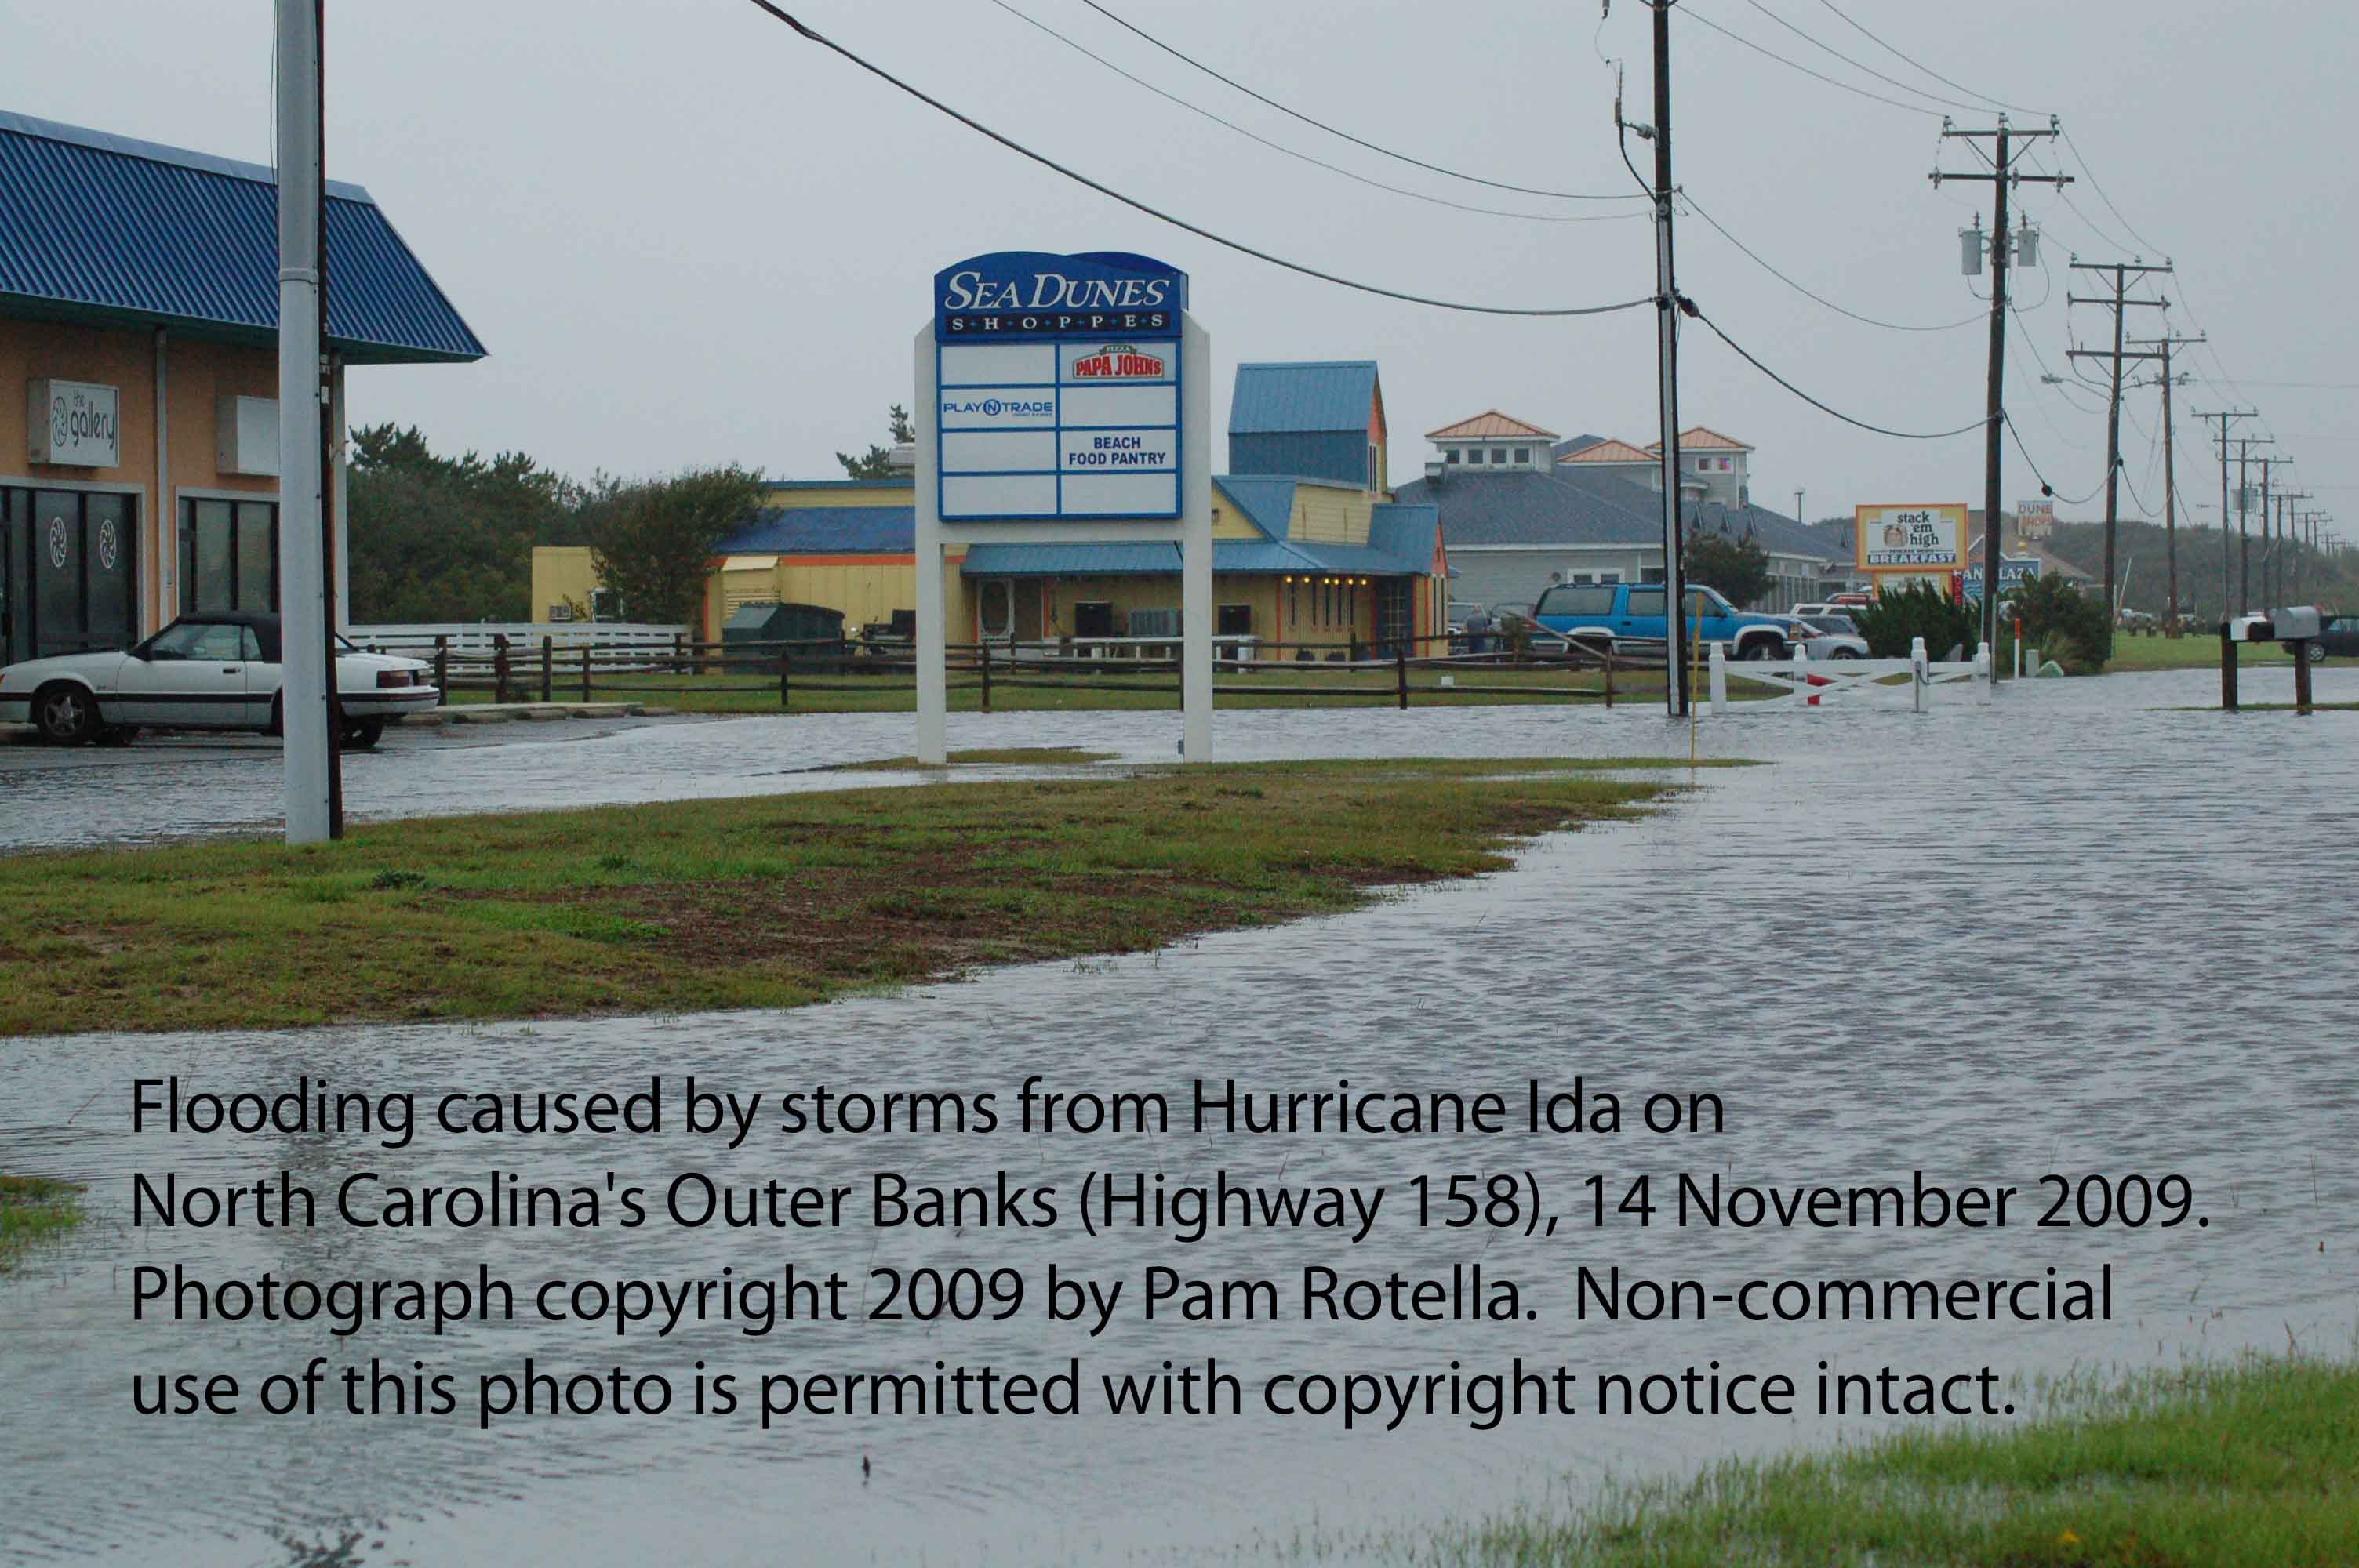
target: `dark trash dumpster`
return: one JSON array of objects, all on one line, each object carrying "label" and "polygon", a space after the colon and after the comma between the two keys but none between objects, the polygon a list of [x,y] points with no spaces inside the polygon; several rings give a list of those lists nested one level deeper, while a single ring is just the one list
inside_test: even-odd
[{"label": "dark trash dumpster", "polygon": [[721,632],[725,653],[787,652],[796,660],[840,657],[843,651],[843,612],[829,607],[794,603],[760,602],[743,604],[727,616]]}]

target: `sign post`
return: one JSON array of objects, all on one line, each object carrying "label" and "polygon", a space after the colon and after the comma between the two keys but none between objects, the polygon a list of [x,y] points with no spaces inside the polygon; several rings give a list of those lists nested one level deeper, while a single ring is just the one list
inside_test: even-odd
[{"label": "sign post", "polygon": [[1183,754],[1191,763],[1210,760],[1212,658],[1209,336],[1187,314],[1187,276],[1163,263],[1128,253],[1052,254],[1015,252],[977,256],[946,268],[934,278],[935,312],[914,343],[919,456],[915,500],[917,715],[916,756],[924,765],[947,762],[948,550],[981,543],[1172,543],[1180,547],[1182,607]]}]

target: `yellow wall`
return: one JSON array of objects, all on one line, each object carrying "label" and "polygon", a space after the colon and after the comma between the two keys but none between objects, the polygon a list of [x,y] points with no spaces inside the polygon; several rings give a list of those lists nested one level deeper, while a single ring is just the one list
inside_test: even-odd
[{"label": "yellow wall", "polygon": [[913,503],[914,486],[911,482],[873,481],[815,484],[787,481],[766,486],[762,503],[766,507],[792,508],[883,506],[906,506]]},{"label": "yellow wall", "polygon": [[1375,497],[1367,492],[1337,490],[1306,483],[1297,485],[1294,511],[1290,519],[1289,537],[1299,541],[1329,544],[1364,545],[1367,541]]},{"label": "yellow wall", "polygon": [[577,620],[587,620],[597,579],[590,549],[585,546],[536,546],[532,552],[530,612],[538,622],[550,620],[552,607],[571,601]]}]

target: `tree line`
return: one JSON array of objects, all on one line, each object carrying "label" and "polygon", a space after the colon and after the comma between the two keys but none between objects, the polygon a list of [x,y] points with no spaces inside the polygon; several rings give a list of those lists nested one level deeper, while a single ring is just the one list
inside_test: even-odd
[{"label": "tree line", "polygon": [[531,620],[531,551],[539,546],[586,546],[603,586],[617,592],[632,618],[664,623],[693,619],[716,546],[759,506],[762,473],[733,464],[648,478],[625,478],[602,472],[582,482],[549,470],[523,452],[437,454],[417,427],[399,427],[389,422],[352,431],[348,492],[353,622],[358,624]]}]

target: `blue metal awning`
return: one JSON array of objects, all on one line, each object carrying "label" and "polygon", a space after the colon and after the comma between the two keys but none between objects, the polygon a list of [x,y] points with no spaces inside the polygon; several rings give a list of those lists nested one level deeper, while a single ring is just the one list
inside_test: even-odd
[{"label": "blue metal awning", "polygon": [[[0,111],[0,314],[174,328],[232,341],[276,342],[278,300],[276,181],[268,168]],[[362,187],[331,181],[325,210],[328,324],[331,345],[356,362],[473,361],[486,351]]]}]

